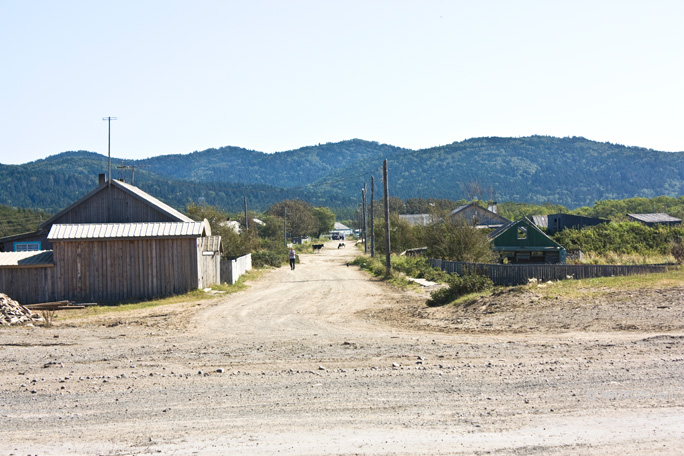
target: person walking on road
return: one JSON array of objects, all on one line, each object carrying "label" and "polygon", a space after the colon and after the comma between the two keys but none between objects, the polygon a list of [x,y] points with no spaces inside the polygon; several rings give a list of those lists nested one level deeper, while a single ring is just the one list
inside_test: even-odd
[{"label": "person walking on road", "polygon": [[296,253],[293,247],[291,247],[289,253],[289,261],[291,269],[292,270],[296,269],[295,268]]}]

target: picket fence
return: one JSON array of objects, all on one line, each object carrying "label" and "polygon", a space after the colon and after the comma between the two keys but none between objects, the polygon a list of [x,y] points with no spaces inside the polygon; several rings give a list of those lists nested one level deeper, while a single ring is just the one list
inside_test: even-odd
[{"label": "picket fence", "polygon": [[430,265],[451,274],[455,273],[461,275],[476,272],[489,277],[496,285],[511,286],[529,283],[529,279],[536,279],[541,282],[553,281],[569,279],[580,279],[666,272],[667,265],[576,265],[554,264],[498,264],[476,263],[456,262],[437,259],[429,259]]}]

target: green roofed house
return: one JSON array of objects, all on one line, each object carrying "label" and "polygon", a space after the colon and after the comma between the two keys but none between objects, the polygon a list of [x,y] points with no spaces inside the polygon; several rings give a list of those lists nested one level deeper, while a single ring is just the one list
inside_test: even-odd
[{"label": "green roofed house", "polygon": [[527,218],[522,219],[505,225],[491,233],[489,237],[493,250],[498,253],[501,262],[514,263],[539,263],[566,264],[566,249],[554,241],[544,233],[531,221]]}]

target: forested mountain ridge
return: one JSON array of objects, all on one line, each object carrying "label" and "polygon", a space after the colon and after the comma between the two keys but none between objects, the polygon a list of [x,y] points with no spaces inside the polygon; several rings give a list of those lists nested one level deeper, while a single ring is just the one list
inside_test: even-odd
[{"label": "forested mountain ridge", "polygon": [[291,151],[270,154],[233,147],[225,147],[196,152],[186,155],[168,155],[155,157],[134,162],[148,167],[151,171],[174,179],[208,182],[255,184],[262,184],[285,188],[305,186],[351,163],[355,163],[368,156],[378,156],[390,154],[395,150],[403,150],[396,147],[358,140],[338,142],[306,147]]},{"label": "forested mountain ridge", "polygon": [[[412,150],[361,140],[354,140],[310,146],[295,150],[270,154],[233,147],[226,147],[181,155],[168,155],[139,160],[125,160],[126,165],[135,167],[135,185],[175,207],[183,210],[188,202],[203,200],[233,212],[240,210],[245,196],[252,210],[264,210],[271,204],[286,198],[301,198],[313,204],[335,208],[355,206],[360,201],[361,188],[375,175],[376,196],[381,195],[382,160],[388,159],[390,195],[401,198],[441,198],[457,200],[467,197],[463,184],[476,183],[489,192],[483,196],[503,201],[559,204],[571,208],[590,205],[598,200],[684,195],[684,152],[671,153],[597,142],[578,137],[568,138],[534,136],[521,138],[476,138],[428,149]],[[0,179],[7,184],[0,188],[0,203],[15,207],[41,209],[54,213],[97,186],[97,173],[107,173],[107,157],[91,152],[80,151],[63,153],[21,165],[0,165]],[[119,169],[121,159],[112,159],[112,176],[131,181],[131,171]]]}]

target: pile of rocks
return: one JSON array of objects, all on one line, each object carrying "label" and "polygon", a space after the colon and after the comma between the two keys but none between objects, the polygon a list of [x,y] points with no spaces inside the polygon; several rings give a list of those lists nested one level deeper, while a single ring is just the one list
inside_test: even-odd
[{"label": "pile of rocks", "polygon": [[0,293],[0,325],[7,326],[30,323],[34,321],[43,320],[39,315],[22,306],[4,293]]}]

